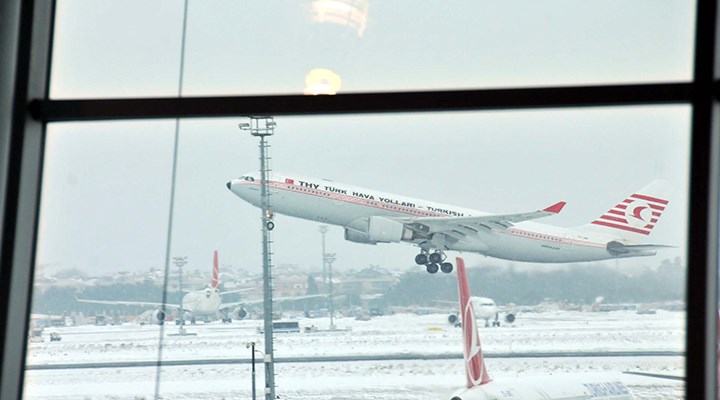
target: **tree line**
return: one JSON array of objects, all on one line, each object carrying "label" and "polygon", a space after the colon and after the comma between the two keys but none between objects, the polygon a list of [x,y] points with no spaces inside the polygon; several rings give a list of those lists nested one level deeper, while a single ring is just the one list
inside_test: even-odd
[{"label": "tree line", "polygon": [[[606,266],[589,264],[571,265],[560,269],[532,268],[519,269],[511,267],[487,266],[467,269],[472,293],[477,296],[490,297],[500,304],[534,305],[550,299],[574,304],[592,304],[598,296],[603,296],[607,303],[641,303],[684,300],[686,271],[679,259],[662,261],[658,267],[630,275]],[[58,314],[76,312],[81,312],[88,315],[113,309],[128,314],[139,314],[148,308],[128,306],[112,306],[77,302],[76,297],[100,300],[124,300],[160,302],[163,296],[162,287],[149,282],[133,284],[118,284],[86,287],[80,293],[76,288],[64,287],[50,287],[34,296],[33,313]],[[457,283],[455,273],[430,275],[421,268],[403,274],[394,285],[385,291],[382,303],[386,306],[437,306],[437,300],[457,301]],[[355,293],[350,293],[337,306],[361,306],[360,297]],[[180,303],[180,293],[168,292],[165,299],[167,303]],[[313,294],[318,292],[317,285],[309,284],[308,293]],[[231,294],[224,301],[240,301],[240,296]]]}]

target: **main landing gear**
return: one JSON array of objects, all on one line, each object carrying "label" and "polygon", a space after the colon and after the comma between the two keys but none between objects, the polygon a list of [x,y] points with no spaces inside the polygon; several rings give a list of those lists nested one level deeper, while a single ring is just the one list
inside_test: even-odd
[{"label": "main landing gear", "polygon": [[453,271],[453,266],[450,262],[445,262],[446,256],[440,249],[430,254],[429,251],[423,249],[420,254],[416,255],[415,260],[416,264],[421,265],[425,265],[428,273],[435,274],[440,270],[444,273],[449,273]]}]

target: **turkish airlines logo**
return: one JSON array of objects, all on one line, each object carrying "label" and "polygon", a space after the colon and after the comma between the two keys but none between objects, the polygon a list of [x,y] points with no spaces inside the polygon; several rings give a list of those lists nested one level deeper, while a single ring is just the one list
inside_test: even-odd
[{"label": "turkish airlines logo", "polygon": [[294,184],[294,180],[292,179],[286,178],[285,181],[286,184]]},{"label": "turkish airlines logo", "polygon": [[627,198],[596,220],[591,223],[595,224],[641,234],[648,235],[655,225],[669,202],[666,200],[640,194],[634,194]]}]

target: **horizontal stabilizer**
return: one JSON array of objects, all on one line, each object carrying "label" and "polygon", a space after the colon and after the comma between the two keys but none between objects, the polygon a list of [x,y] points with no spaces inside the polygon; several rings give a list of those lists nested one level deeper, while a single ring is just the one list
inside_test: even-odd
[{"label": "horizontal stabilizer", "polygon": [[654,255],[656,250],[670,248],[674,248],[675,246],[652,244],[646,244],[628,245],[615,241],[607,243],[607,251],[614,256],[627,256],[650,255]]},{"label": "horizontal stabilizer", "polygon": [[640,372],[630,371],[625,371],[622,373],[627,374],[636,375],[656,378],[673,380],[677,380],[684,381],[686,377],[670,375],[653,373]]}]

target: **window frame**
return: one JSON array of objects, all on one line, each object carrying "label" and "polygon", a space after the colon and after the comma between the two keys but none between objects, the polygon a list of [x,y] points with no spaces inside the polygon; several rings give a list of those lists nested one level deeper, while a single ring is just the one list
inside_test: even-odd
[{"label": "window frame", "polygon": [[0,63],[0,281],[0,399],[22,398],[26,344],[31,299],[45,132],[48,122],[165,118],[187,118],[255,115],[314,115],[475,110],[501,110],[667,104],[690,104],[692,109],[688,243],[686,349],[686,398],[716,400],[718,246],[718,186],[720,157],[718,135],[720,84],[718,80],[717,0],[697,0],[693,76],[690,82],[662,82],[655,84],[582,86],[506,89],[342,94],[334,96],[273,95],[263,96],[109,99],[99,100],[50,100],[48,96],[50,61],[55,0],[0,0],[0,52],[4,58]]}]

